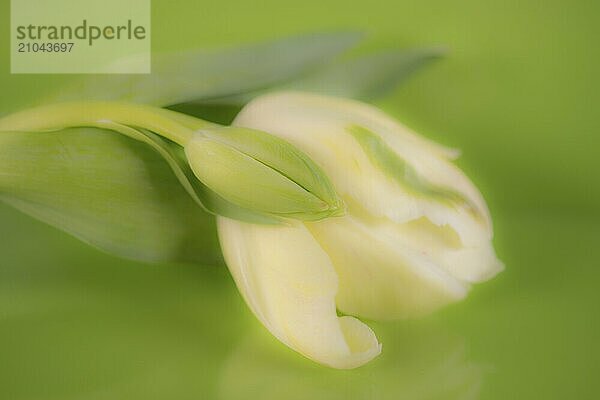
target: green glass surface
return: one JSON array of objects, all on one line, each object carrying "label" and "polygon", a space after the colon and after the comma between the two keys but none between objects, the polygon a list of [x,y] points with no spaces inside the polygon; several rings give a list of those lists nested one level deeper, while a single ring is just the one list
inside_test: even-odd
[{"label": "green glass surface", "polygon": [[[449,49],[446,58],[420,72],[378,105],[417,131],[444,144],[463,149],[459,164],[484,192],[494,219],[497,252],[507,267],[495,280],[476,286],[468,298],[424,319],[372,324],[384,346],[382,355],[366,366],[353,371],[337,371],[311,363],[276,341],[251,315],[224,268],[190,265],[151,265],[118,259],[93,249],[67,235],[4,206],[0,205],[0,398],[5,399],[443,399],[595,399],[600,397],[600,325],[598,315],[600,304],[600,122],[600,82],[597,76],[600,54],[598,45],[600,4],[596,1],[470,0],[383,1],[307,0],[300,2],[153,0],[152,43],[154,51],[233,44],[303,32],[355,28],[371,34],[364,48],[445,46]],[[0,114],[29,104],[54,92],[73,77],[62,75],[9,75],[9,0],[0,0]]]}]

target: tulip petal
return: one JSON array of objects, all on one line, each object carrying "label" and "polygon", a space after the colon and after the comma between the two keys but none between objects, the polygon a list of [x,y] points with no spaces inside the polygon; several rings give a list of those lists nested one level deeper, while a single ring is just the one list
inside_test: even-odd
[{"label": "tulip petal", "polygon": [[340,218],[330,219],[306,225],[330,257],[340,281],[340,287],[336,300],[339,309],[345,313],[380,320],[413,317],[426,314],[447,304],[464,298],[468,291],[468,286],[410,247],[406,246],[394,236],[387,235],[385,230],[376,225],[368,225],[358,219],[351,216]]},{"label": "tulip petal", "polygon": [[503,269],[503,265],[497,258],[491,242],[483,239],[479,245],[470,247],[462,245],[459,235],[453,228],[448,225],[438,226],[425,217],[402,224],[396,224],[385,218],[378,219],[365,217],[361,219],[369,225],[369,229],[377,232],[377,235],[386,237],[395,244],[399,251],[410,254],[412,259],[416,257],[430,260],[457,279],[471,283],[484,281],[494,276]]},{"label": "tulip petal", "polygon": [[226,262],[242,295],[259,320],[283,343],[314,361],[337,368],[354,368],[367,362],[379,354],[382,349],[370,328],[355,318],[348,316],[337,317],[335,299],[338,289],[338,279],[328,256],[318,244],[304,225],[297,223],[285,226],[255,225],[219,217],[218,222],[219,237]]}]

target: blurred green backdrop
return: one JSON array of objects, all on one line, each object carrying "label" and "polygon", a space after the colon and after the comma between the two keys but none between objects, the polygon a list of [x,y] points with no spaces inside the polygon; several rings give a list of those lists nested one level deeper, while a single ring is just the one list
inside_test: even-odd
[{"label": "blurred green backdrop", "polygon": [[[491,282],[478,286],[467,300],[420,321],[372,324],[385,346],[382,357],[356,371],[333,371],[308,362],[275,341],[251,316],[225,270],[179,265],[145,265],[113,258],[4,206],[0,206],[0,398],[5,399],[306,399],[437,399],[456,398],[591,399],[600,397],[600,325],[598,321],[600,265],[600,117],[600,85],[596,71],[599,65],[600,5],[597,1],[391,1],[375,0],[360,3],[327,0],[281,1],[237,1],[153,0],[152,42],[154,51],[239,43],[310,31],[346,28],[361,29],[370,34],[366,47],[447,45],[449,57],[424,70],[379,105],[424,135],[464,151],[459,163],[481,188],[494,215],[497,251],[508,269]],[[69,76],[9,75],[9,0],[0,1],[0,110],[13,109],[61,86]]]}]

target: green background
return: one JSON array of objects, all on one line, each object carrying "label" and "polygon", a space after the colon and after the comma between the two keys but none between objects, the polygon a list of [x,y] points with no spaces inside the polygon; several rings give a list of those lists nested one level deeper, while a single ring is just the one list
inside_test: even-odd
[{"label": "green background", "polygon": [[[420,73],[378,105],[428,137],[464,150],[459,164],[475,180],[488,200],[495,222],[496,248],[507,269],[493,281],[477,286],[467,300],[421,320],[371,324],[384,344],[383,355],[370,364],[355,371],[334,371],[308,362],[274,340],[250,314],[225,269],[183,265],[148,265],[112,258],[6,207],[0,206],[0,399],[284,399],[432,399],[461,398],[502,399],[591,399],[600,397],[600,325],[598,321],[600,265],[600,117],[600,86],[597,74],[600,3],[596,1],[372,1],[358,3],[326,0],[283,1],[153,1],[152,44],[154,51],[239,43],[317,30],[352,28],[370,33],[366,47],[447,45],[449,56]],[[16,108],[60,87],[70,77],[9,75],[9,1],[0,4],[0,111]]]}]

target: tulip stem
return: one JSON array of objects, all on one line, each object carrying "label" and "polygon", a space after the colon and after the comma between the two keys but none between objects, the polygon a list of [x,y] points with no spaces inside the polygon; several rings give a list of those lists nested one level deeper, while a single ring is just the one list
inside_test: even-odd
[{"label": "tulip stem", "polygon": [[89,127],[106,128],[108,123],[115,123],[148,130],[156,133],[182,146],[188,142],[196,131],[217,125],[194,117],[165,109],[138,104],[114,102],[78,102],[76,103],[61,103],[37,107],[15,113],[0,119],[0,131],[10,131],[14,132],[25,131],[53,131],[73,127]]}]

